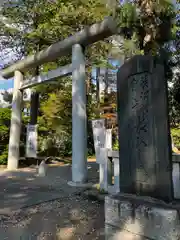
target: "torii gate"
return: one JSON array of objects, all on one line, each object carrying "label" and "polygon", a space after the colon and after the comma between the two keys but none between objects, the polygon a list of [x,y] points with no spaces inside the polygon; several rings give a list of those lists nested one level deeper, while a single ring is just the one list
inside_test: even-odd
[{"label": "torii gate", "polygon": [[[87,46],[117,33],[117,25],[111,17],[107,17],[101,23],[97,23],[89,27],[62,41],[58,42],[39,52],[34,55],[29,56],[0,71],[0,76],[7,79],[14,76],[14,86],[12,107],[12,111],[10,132],[8,156],[8,169],[13,170],[18,168],[19,156],[20,135],[21,131],[21,119],[22,111],[21,107],[23,92],[24,89],[46,82],[53,80],[59,77],[66,76],[72,74],[72,182],[81,184],[87,182],[87,150],[86,107],[86,82],[84,50]],[[64,56],[71,52],[72,50],[72,64],[50,71],[45,75],[40,75],[30,79],[24,79],[23,73],[28,69],[51,61],[55,61],[58,57]]]}]

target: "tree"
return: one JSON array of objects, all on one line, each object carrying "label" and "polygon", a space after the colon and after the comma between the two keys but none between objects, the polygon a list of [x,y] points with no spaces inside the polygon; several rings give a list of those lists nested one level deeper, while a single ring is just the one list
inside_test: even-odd
[{"label": "tree", "polygon": [[3,94],[3,99],[4,101],[9,103],[10,105],[12,102],[12,98],[13,96],[11,92],[5,91]]},{"label": "tree", "polygon": [[11,110],[7,108],[0,108],[0,164],[6,164],[7,160],[8,152],[8,148],[9,134],[9,130],[11,114]]},{"label": "tree", "polygon": [[[88,71],[87,87],[89,95],[88,100],[88,116],[94,116],[94,109],[95,104],[91,96],[94,90],[94,86],[90,72],[90,66],[105,66],[108,70],[107,61],[109,57],[128,58],[135,54],[150,54],[157,55],[161,53],[162,47],[165,49],[165,43],[171,39],[171,33],[174,37],[177,30],[175,26],[171,26],[175,13],[173,5],[170,1],[161,0],[157,2],[146,0],[141,1],[139,0],[132,2],[126,1],[122,4],[115,0],[113,3],[106,0],[89,0],[85,1],[81,0],[62,0],[50,1],[40,0],[36,1],[30,0],[21,0],[15,1],[11,0],[4,4],[1,13],[3,18],[1,18],[1,46],[2,50],[9,49],[14,49],[16,59],[20,59],[25,55],[33,52],[37,44],[41,42],[41,47],[43,48],[50,44],[61,40],[69,36],[85,27],[103,19],[106,15],[113,15],[119,23],[120,31],[118,35],[92,45],[86,49],[86,58],[89,66]],[[65,124],[70,124],[71,118],[70,111],[71,106],[67,109],[63,101],[67,102],[66,93],[70,95],[71,89],[67,86],[71,80],[68,78],[64,78],[52,85],[40,86],[35,89],[40,92],[42,102],[39,120],[40,127],[42,134],[41,136],[45,136],[47,132],[47,127],[52,134],[52,138],[59,139],[59,129],[66,132],[66,136],[70,137],[71,129]],[[70,55],[60,58],[56,61],[52,63],[44,64],[41,68],[42,73],[70,62]],[[63,108],[65,108],[68,114],[62,119]],[[30,75],[34,74],[34,68],[25,74]],[[164,32],[164,27],[170,30]],[[170,53],[168,60],[172,57]],[[168,46],[168,53],[171,52]],[[58,130],[57,126],[60,126]]]},{"label": "tree", "polygon": [[[43,154],[56,155],[60,154],[63,155],[71,155],[71,137],[72,133],[71,122],[72,101],[71,100],[71,80],[70,78],[67,85],[66,83],[66,90],[62,89],[59,89],[49,94],[48,99],[43,103],[41,105],[42,116],[39,118],[40,128],[40,132],[41,150]],[[44,127],[42,130],[42,125]]]},{"label": "tree", "polygon": [[[2,49],[12,48],[15,52],[18,59],[23,56],[34,52],[34,48],[39,41],[41,41],[42,48],[48,45],[64,39],[69,36],[85,27],[86,26],[102,20],[107,15],[109,11],[102,2],[101,0],[96,1],[92,0],[85,1],[79,0],[73,0],[69,1],[65,0],[50,1],[40,0],[36,1],[30,0],[19,0],[15,2],[10,0],[4,4],[1,11],[2,18],[1,16],[2,31],[1,36],[5,37],[6,41],[2,41]],[[100,56],[94,53],[99,52],[103,49],[103,43],[98,43],[89,48],[91,51],[87,49],[87,53],[89,61]],[[64,56],[61,60],[63,64],[68,60]],[[94,54],[91,54],[93,50]]]},{"label": "tree", "polygon": [[[20,59],[25,55],[33,53],[36,48],[36,45],[40,43],[42,48],[46,47],[48,45],[64,39],[69,36],[87,26],[99,21],[103,20],[105,16],[109,15],[110,9],[106,7],[104,3],[100,0],[89,0],[85,1],[81,0],[73,0],[69,1],[65,0],[50,1],[40,0],[36,1],[28,0],[19,0],[15,2],[12,0],[4,4],[1,13],[9,24],[2,23],[2,36],[5,36],[6,41],[2,41],[1,45],[3,49],[9,48],[14,49],[16,59]],[[71,98],[71,88],[69,84],[72,80],[68,78],[64,78],[51,85],[49,84],[35,88],[40,94],[41,101],[39,123],[39,129],[41,141],[41,150],[45,155],[45,152],[50,151],[50,147],[46,148],[45,142],[50,145],[50,138],[48,138],[47,133],[49,130],[49,136],[51,133],[51,152],[61,153],[70,152],[69,147],[65,150],[62,146],[62,138],[63,136],[64,146],[69,146],[71,141],[71,105],[69,102]],[[93,63],[100,64],[104,62],[108,53],[110,46],[107,42],[101,41],[86,49],[86,57],[89,67],[87,73],[87,87],[89,95],[90,96],[93,90],[93,86],[91,83],[90,68]],[[59,59],[53,63],[44,64],[41,68],[42,73],[60,66],[70,62],[70,56],[59,58]],[[91,98],[88,96],[88,115],[91,116],[91,110],[94,104]],[[34,68],[25,74],[31,76],[34,72]],[[54,150],[53,146],[59,146],[58,149]]]},{"label": "tree", "polygon": [[[179,73],[179,35],[180,37],[179,24],[180,16],[172,1],[160,0],[161,1],[139,0],[134,1],[121,1],[121,3],[117,3],[115,7],[116,8],[115,15],[116,19],[119,23],[120,30],[120,34],[112,37],[113,46],[112,53],[113,56],[122,60],[126,60],[136,54],[147,54],[156,56],[165,66],[165,71],[167,82],[173,82],[173,86],[169,89],[170,101],[170,113],[171,125],[175,126],[179,125],[180,108],[178,103],[180,81],[178,76],[178,73],[174,74],[174,69]],[[174,130],[171,131],[174,135]]]},{"label": "tree", "polygon": [[180,74],[180,40],[179,42],[180,34],[180,16],[178,12],[177,11],[175,25],[173,31],[174,29],[174,37],[172,41],[166,46],[169,53],[169,60],[167,66],[167,78],[170,85],[169,89],[169,93],[170,113],[171,125],[173,128],[177,128],[180,124]]},{"label": "tree", "polygon": [[[3,164],[3,165],[7,164],[8,153],[9,135],[10,128],[11,114],[11,109],[9,108],[0,108],[0,165]],[[20,154],[21,156],[24,154],[25,140],[25,125],[27,124],[27,120],[28,120],[23,114],[22,125],[22,129],[20,147]]]},{"label": "tree", "polygon": [[127,2],[121,6],[119,8],[117,12],[117,18],[119,19],[119,23],[122,29],[121,32],[127,39],[131,39],[135,34],[136,38],[137,44],[140,50],[143,50],[144,54],[156,54],[165,42],[169,41],[171,38],[171,34],[173,22],[176,14],[175,7],[171,1],[163,0],[158,1],[142,0],[137,0],[132,3]]},{"label": "tree", "polygon": [[6,90],[3,91],[3,89],[0,94],[0,98],[1,96],[0,101],[0,107],[3,108],[11,108],[12,98],[12,93]]}]

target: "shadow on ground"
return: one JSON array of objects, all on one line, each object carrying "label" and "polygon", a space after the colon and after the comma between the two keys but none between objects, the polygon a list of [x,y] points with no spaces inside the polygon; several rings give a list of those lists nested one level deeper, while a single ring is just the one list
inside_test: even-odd
[{"label": "shadow on ground", "polygon": [[[78,193],[83,189],[80,189],[68,186],[67,183],[71,178],[71,165],[65,165],[63,166],[53,166],[49,167],[47,176],[43,178],[37,177],[35,168],[22,170],[13,172],[1,172],[0,180],[1,184],[0,197],[0,233],[1,239],[33,239],[70,239],[103,239],[104,219],[104,212],[103,205],[84,198]],[[90,181],[96,183],[98,178],[98,165],[95,163],[88,163],[88,173]]]}]

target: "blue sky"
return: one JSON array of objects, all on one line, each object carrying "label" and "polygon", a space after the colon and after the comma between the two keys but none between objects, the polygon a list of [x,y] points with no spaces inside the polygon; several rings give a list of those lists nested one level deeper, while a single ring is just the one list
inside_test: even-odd
[{"label": "blue sky", "polygon": [[0,80],[0,89],[2,89],[6,90],[12,88],[13,88],[13,79],[8,79],[10,80]]},{"label": "blue sky", "polygon": [[[6,90],[12,88],[13,88],[13,79],[5,80],[0,79],[0,91],[2,89]],[[0,69],[2,69],[4,65],[3,63],[0,63]]]}]

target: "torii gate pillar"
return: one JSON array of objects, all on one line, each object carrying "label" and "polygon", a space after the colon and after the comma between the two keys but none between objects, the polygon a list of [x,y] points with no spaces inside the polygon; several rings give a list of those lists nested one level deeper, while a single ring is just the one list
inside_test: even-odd
[{"label": "torii gate pillar", "polygon": [[73,70],[72,75],[72,181],[75,183],[87,183],[87,131],[86,100],[86,83],[85,64],[84,49],[80,44],[75,44],[72,48],[72,66]]},{"label": "torii gate pillar", "polygon": [[14,84],[13,95],[12,106],[11,123],[10,132],[9,143],[8,158],[8,162],[7,166],[8,170],[14,170],[18,168],[19,158],[20,137],[21,131],[22,111],[22,100],[23,98],[22,91],[19,90],[21,83],[23,79],[23,74],[19,71],[15,71],[14,76]]}]

